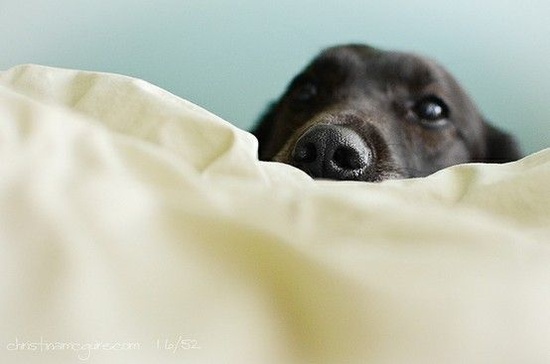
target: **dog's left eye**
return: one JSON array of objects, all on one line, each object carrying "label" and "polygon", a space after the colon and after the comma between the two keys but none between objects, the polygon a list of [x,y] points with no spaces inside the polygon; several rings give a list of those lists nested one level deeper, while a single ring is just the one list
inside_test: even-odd
[{"label": "dog's left eye", "polygon": [[435,96],[429,96],[420,100],[415,103],[412,109],[413,111],[418,117],[422,121],[430,125],[441,125],[449,116],[449,111],[448,107],[443,100]]}]

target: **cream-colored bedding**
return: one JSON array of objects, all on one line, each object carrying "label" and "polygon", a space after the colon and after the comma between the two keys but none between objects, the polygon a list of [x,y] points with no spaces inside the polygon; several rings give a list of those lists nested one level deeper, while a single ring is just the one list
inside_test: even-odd
[{"label": "cream-colored bedding", "polygon": [[255,138],[196,106],[143,81],[121,76],[22,65],[0,75],[0,363],[387,363],[550,363],[550,148],[507,165],[464,165],[446,169],[426,178],[381,183],[317,182],[290,166],[257,161]]}]

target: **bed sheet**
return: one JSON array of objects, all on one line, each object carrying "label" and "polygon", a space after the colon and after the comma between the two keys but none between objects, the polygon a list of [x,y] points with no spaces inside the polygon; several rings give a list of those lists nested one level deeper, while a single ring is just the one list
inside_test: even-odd
[{"label": "bed sheet", "polygon": [[22,65],[0,74],[0,362],[8,363],[292,363],[550,363],[550,148],[505,165],[468,164],[448,168],[425,178],[374,183],[315,181],[291,166],[257,161],[257,142],[253,136],[201,108],[144,81],[119,75]]}]

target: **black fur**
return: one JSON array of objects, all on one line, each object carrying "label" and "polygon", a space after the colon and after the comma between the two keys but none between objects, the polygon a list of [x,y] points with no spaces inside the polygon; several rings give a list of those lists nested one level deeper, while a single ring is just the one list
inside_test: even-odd
[{"label": "black fur", "polygon": [[[378,50],[364,45],[345,45],[326,49],[302,72],[295,78],[280,99],[268,107],[253,131],[259,142],[259,157],[263,160],[274,160],[297,166],[317,178],[352,179],[368,181],[425,176],[447,166],[470,162],[508,162],[520,158],[521,154],[513,137],[485,121],[473,102],[448,72],[435,62],[413,54]],[[324,154],[314,157],[327,159],[314,162],[319,165],[313,169],[310,161],[304,162],[297,157],[301,137],[315,130],[315,125],[335,125],[336,135],[358,135],[362,141],[354,144],[361,144],[358,154],[369,154],[360,158],[364,165],[358,173],[345,173],[328,171],[329,158],[333,164],[333,156],[325,153],[325,137],[313,135],[315,147]],[[326,147],[332,150],[343,148],[337,145]]]}]

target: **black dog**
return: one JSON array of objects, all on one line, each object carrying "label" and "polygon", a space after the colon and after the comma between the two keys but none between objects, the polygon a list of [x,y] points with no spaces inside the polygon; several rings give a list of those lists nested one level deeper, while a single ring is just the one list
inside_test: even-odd
[{"label": "black dog", "polygon": [[520,158],[519,149],[511,136],[495,128],[482,117],[472,101],[449,73],[433,61],[406,53],[382,51],[363,45],[347,45],[330,48],[321,53],[306,69],[293,80],[285,94],[268,109],[253,132],[259,141],[259,157],[263,160],[272,160],[291,164],[303,170],[315,178],[348,180],[379,181],[391,178],[404,178],[425,176],[445,167],[466,162],[508,162]]}]

